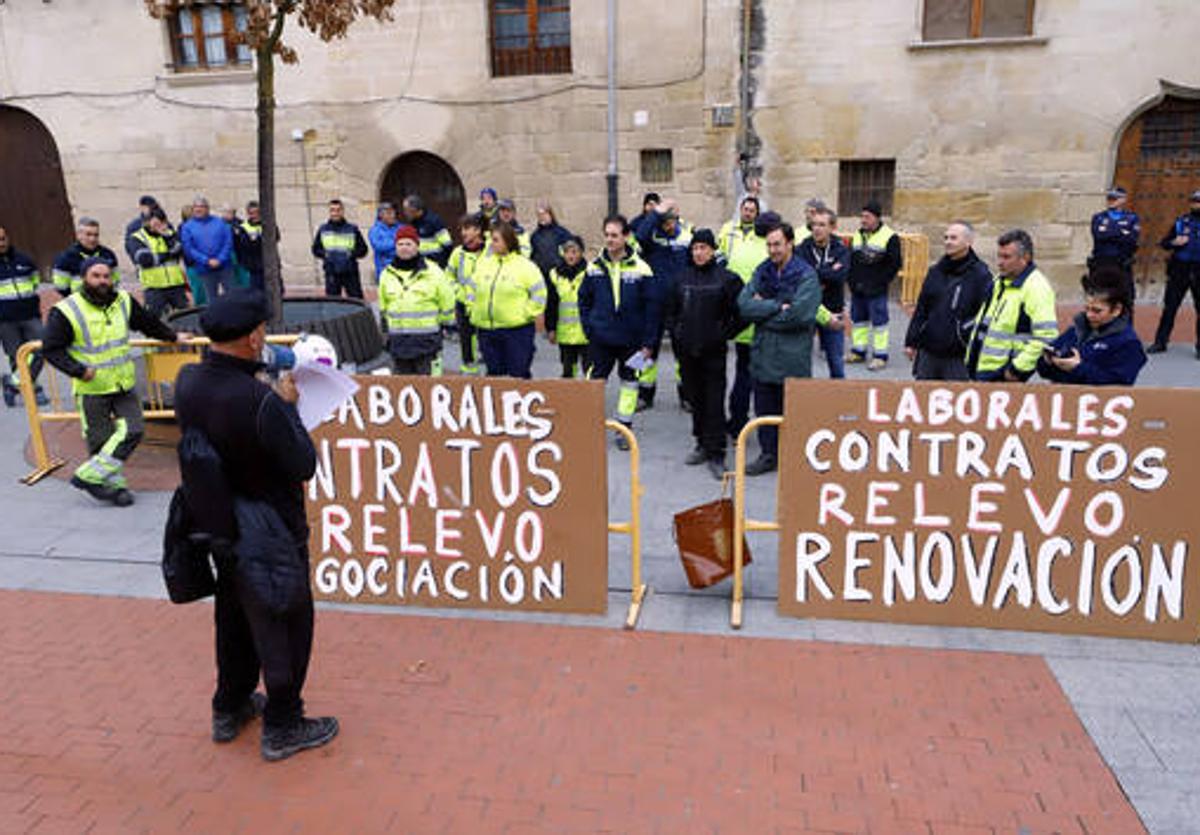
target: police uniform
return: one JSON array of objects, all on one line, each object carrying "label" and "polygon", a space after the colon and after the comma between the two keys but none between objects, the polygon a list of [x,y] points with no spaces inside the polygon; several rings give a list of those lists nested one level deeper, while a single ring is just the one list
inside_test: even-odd
[{"label": "police uniform", "polygon": [[[1197,310],[1195,344],[1196,355],[1200,359],[1200,190],[1191,195],[1193,211],[1178,217],[1160,243],[1162,247],[1171,253],[1167,266],[1167,281],[1160,320],[1153,343],[1148,350],[1157,353],[1165,350],[1175,323],[1177,311],[1187,293],[1191,291],[1193,304]],[[1187,237],[1187,242],[1181,245],[1174,244],[1178,237]]]},{"label": "police uniform", "polygon": [[[1123,209],[1108,209],[1094,214],[1091,221],[1091,232],[1093,239],[1093,250],[1088,262],[1089,270],[1104,265],[1115,265],[1124,271],[1132,284],[1132,270],[1141,232],[1140,219],[1136,213]],[[1109,200],[1126,197],[1124,189],[1116,188],[1108,191]]]},{"label": "police uniform", "polygon": [[146,308],[152,315],[160,317],[169,310],[181,310],[188,307],[187,282],[186,272],[182,264],[182,246],[174,232],[159,236],[145,226],[132,235],[133,260],[139,267],[139,279],[143,288]]}]

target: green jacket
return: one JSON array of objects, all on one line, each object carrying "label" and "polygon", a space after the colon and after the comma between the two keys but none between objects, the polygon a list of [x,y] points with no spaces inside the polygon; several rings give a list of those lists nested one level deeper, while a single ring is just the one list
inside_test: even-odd
[{"label": "green jacket", "polygon": [[738,304],[741,317],[755,325],[750,358],[751,374],[756,381],[781,385],[786,377],[811,377],[813,334],[821,298],[820,284],[816,272],[795,254],[780,274],[769,260],[759,265],[750,281],[739,295]]}]

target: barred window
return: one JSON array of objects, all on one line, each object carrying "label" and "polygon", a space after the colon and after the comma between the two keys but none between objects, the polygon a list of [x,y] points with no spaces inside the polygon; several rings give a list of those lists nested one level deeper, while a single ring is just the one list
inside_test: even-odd
[{"label": "barred window", "polygon": [[190,3],[169,17],[169,29],[171,37],[174,67],[176,71],[214,70],[251,66],[252,52],[245,44],[236,43],[236,34],[246,31],[247,11],[244,3]]},{"label": "barred window", "polygon": [[493,77],[568,73],[572,72],[570,41],[570,0],[489,0],[491,67]]},{"label": "barred window", "polygon": [[923,37],[924,41],[958,40],[1031,36],[1033,32],[1034,0],[924,0]]},{"label": "barred window", "polygon": [[640,153],[641,180],[645,183],[667,183],[673,181],[673,155],[671,149],[643,149]]},{"label": "barred window", "polygon": [[884,214],[891,215],[892,211],[895,185],[895,160],[853,160],[840,162],[839,169],[838,214],[846,216],[857,214],[868,201],[877,201],[881,204]]}]

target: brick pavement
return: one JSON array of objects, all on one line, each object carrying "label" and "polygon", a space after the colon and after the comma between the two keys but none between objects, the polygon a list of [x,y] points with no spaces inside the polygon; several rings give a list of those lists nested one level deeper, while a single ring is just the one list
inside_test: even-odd
[{"label": "brick pavement", "polygon": [[329,747],[271,766],[258,758],[256,725],[230,746],[215,746],[206,739],[211,660],[211,607],[141,600],[5,591],[0,594],[0,832],[371,832],[456,833],[630,832],[1133,833],[1145,831],[1041,657],[605,630],[589,628],[320,611],[308,696],[310,711],[337,713],[343,734]]}]

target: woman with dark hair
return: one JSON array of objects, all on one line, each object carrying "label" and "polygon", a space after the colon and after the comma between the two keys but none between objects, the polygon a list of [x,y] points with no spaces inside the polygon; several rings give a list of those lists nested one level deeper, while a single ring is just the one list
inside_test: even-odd
[{"label": "woman with dark hair", "polygon": [[511,225],[501,222],[491,229],[491,252],[479,261],[474,274],[474,284],[467,301],[471,323],[477,329],[480,351],[489,376],[507,376],[527,379],[531,377],[531,368],[534,352],[535,320],[545,309],[547,298],[546,286],[540,270],[531,260],[521,254],[517,233]]},{"label": "woman with dark hair", "polygon": [[1087,385],[1133,385],[1147,359],[1143,346],[1132,325],[1133,289],[1122,267],[1104,264],[1098,266],[1081,280],[1085,296],[1085,308],[1076,316],[1072,326],[1047,347],[1037,366],[1040,375],[1054,382]]},{"label": "woman with dark hair", "polygon": [[542,201],[537,204],[537,226],[530,236],[531,258],[541,270],[545,278],[549,278],[551,270],[562,264],[561,248],[572,237],[572,233],[560,224],[552,207],[548,202]]}]

